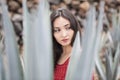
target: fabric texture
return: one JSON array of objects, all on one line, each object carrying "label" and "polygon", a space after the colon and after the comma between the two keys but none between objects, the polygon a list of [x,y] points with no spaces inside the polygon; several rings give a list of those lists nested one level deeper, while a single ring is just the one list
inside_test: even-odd
[{"label": "fabric texture", "polygon": [[[65,80],[66,73],[68,64],[69,62],[69,58],[62,64],[57,64],[55,69],[54,72],[54,80]],[[94,75],[93,73],[92,78],[91,80],[94,80]]]},{"label": "fabric texture", "polygon": [[66,73],[68,64],[69,62],[69,58],[62,64],[57,64],[55,69],[54,72],[54,80],[65,80]]}]

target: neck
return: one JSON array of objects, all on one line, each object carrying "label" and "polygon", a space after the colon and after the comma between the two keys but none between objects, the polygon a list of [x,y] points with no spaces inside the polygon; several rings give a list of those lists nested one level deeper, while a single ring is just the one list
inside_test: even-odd
[{"label": "neck", "polygon": [[62,64],[71,56],[72,46],[66,46],[62,47],[63,49],[63,53],[62,53],[58,62],[58,64]]},{"label": "neck", "polygon": [[66,54],[70,54],[72,49],[72,46],[64,46],[63,49],[63,54],[65,55]]}]

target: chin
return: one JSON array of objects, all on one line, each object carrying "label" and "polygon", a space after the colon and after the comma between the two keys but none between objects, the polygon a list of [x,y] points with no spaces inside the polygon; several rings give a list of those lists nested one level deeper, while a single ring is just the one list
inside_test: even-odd
[{"label": "chin", "polygon": [[63,47],[68,46],[71,44],[62,44],[62,46],[65,46]]}]

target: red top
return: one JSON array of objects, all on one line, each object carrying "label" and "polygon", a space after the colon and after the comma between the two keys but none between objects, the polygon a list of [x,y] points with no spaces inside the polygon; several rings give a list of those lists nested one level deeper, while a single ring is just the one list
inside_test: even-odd
[{"label": "red top", "polygon": [[63,64],[57,64],[55,69],[54,72],[54,80],[65,80],[66,72],[69,61],[69,57]]},{"label": "red top", "polygon": [[[66,73],[68,64],[69,62],[69,58],[62,64],[57,64],[56,67],[54,71],[54,80],[65,80]],[[92,77],[92,80],[94,80],[94,74]]]}]

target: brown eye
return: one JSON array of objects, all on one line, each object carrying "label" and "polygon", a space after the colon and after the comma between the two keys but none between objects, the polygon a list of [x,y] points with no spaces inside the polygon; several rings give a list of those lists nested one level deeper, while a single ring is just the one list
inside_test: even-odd
[{"label": "brown eye", "polygon": [[70,30],[72,28],[70,27],[66,27],[66,30]]},{"label": "brown eye", "polygon": [[60,32],[60,29],[54,29],[54,32]]}]

